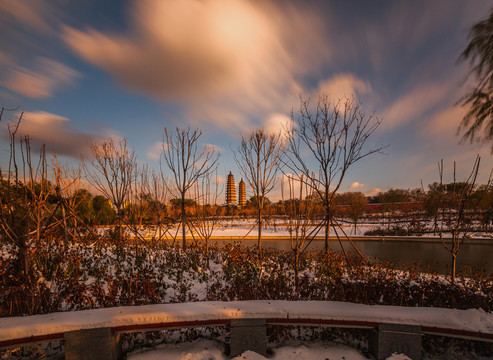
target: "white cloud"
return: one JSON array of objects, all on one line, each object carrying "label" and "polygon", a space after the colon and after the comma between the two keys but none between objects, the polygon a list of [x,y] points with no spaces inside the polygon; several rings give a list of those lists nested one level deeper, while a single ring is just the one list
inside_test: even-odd
[{"label": "white cloud", "polygon": [[286,136],[289,131],[293,128],[294,124],[292,119],[288,116],[278,113],[274,113],[267,118],[264,124],[264,129],[267,134],[281,134],[282,137]]},{"label": "white cloud", "polygon": [[360,183],[356,181],[357,182],[353,182],[348,188],[349,189],[355,189],[365,187],[365,184]]},{"label": "white cloud", "polygon": [[374,188],[370,190],[365,192],[365,196],[374,196],[381,192],[383,190],[379,188]]},{"label": "white cloud", "polygon": [[215,180],[217,184],[226,184],[226,178],[220,175],[217,175],[216,180]]},{"label": "white cloud", "polygon": [[147,157],[150,159],[155,160],[159,160],[162,152],[164,143],[157,141],[159,142],[155,142],[152,147],[149,148],[147,152]]},{"label": "white cloud", "polygon": [[10,68],[6,75],[7,79],[2,84],[7,88],[22,95],[38,99],[52,96],[54,92],[73,83],[74,78],[79,75],[76,71],[56,61],[42,57],[37,59],[36,63],[33,70],[18,66]]},{"label": "white cloud", "polygon": [[219,146],[212,144],[204,144],[204,150],[207,152],[214,152],[219,153],[221,152],[221,148]]}]

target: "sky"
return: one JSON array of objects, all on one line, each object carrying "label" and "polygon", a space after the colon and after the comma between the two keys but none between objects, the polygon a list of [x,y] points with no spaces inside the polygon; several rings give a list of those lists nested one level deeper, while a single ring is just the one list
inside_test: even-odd
[{"label": "sky", "polygon": [[472,84],[467,63],[459,63],[458,58],[468,42],[468,31],[473,24],[486,17],[492,2],[475,0],[417,1],[333,1],[153,0],[101,1],[1,0],[0,5],[0,106],[18,109],[7,113],[0,124],[0,162],[5,168],[9,150],[7,124],[21,111],[25,112],[20,134],[29,134],[36,149],[45,142],[48,151],[55,151],[64,161],[75,163],[83,156],[90,156],[89,145],[107,138],[126,138],[141,162],[158,169],[164,128],[189,127],[202,129],[201,144],[215,146],[220,152],[218,172],[224,179],[231,170],[237,182],[241,176],[232,155],[242,137],[260,126],[270,132],[291,121],[291,113],[297,114],[301,97],[315,103],[321,94],[327,94],[332,101],[354,97],[366,114],[381,120],[381,125],[368,141],[368,149],[387,145],[383,154],[375,154],[356,163],[347,174],[341,191],[361,191],[369,195],[390,188],[416,188],[438,180],[437,162],[444,160],[446,182],[452,181],[453,161],[457,163],[458,180],[465,179],[478,153],[482,157],[479,180],[485,183],[493,166],[490,144],[461,143],[457,131],[464,109],[456,104]]}]

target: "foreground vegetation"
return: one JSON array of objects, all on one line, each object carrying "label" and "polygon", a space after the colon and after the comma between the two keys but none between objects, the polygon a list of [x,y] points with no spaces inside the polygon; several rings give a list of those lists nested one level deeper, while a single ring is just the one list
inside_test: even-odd
[{"label": "foreground vegetation", "polygon": [[84,242],[68,244],[53,235],[52,240],[33,244],[28,249],[35,254],[28,276],[23,276],[15,256],[5,244],[1,249],[0,266],[0,300],[2,316],[11,316],[129,305],[138,305],[169,302],[265,299],[304,300],[329,300],[361,303],[409,306],[430,306],[462,309],[481,308],[490,312],[493,308],[493,277],[457,278],[452,282],[440,275],[418,273],[413,265],[406,271],[395,270],[394,264],[376,260],[369,264],[361,263],[359,258],[351,259],[352,267],[348,266],[343,254],[332,252],[326,255],[319,253],[303,253],[299,259],[299,275],[296,280],[292,253],[265,249],[261,260],[255,248],[245,248],[232,243],[221,249],[211,247],[208,260],[202,248],[190,247],[185,251],[165,243],[117,245],[106,242],[92,242],[89,238]]}]

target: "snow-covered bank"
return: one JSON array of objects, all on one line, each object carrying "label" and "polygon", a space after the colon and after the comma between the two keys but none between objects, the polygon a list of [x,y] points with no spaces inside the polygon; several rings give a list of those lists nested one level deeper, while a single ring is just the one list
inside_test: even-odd
[{"label": "snow-covered bank", "polygon": [[493,314],[487,313],[481,309],[458,310],[453,309],[387,306],[324,301],[275,301],[260,300],[256,301],[208,302],[201,302],[108,308],[81,311],[63,312],[23,317],[0,318],[0,341],[65,332],[82,329],[176,322],[184,321],[250,318],[316,319],[358,321],[378,323],[391,323],[417,325],[493,334]]}]

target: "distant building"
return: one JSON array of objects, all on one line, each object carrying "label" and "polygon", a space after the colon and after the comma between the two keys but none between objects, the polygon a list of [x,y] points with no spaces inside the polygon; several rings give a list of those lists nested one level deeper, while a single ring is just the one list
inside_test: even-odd
[{"label": "distant building", "polygon": [[239,199],[238,203],[240,207],[245,207],[246,205],[246,195],[245,184],[243,180],[244,179],[241,179],[239,185]]},{"label": "distant building", "polygon": [[230,206],[232,205],[236,205],[236,191],[235,186],[234,177],[231,172],[230,172],[227,179],[226,194],[226,205]]}]

